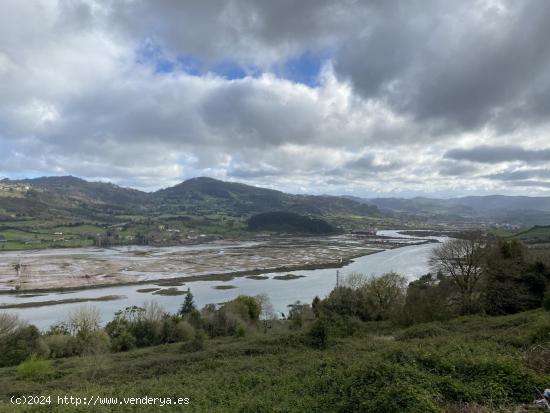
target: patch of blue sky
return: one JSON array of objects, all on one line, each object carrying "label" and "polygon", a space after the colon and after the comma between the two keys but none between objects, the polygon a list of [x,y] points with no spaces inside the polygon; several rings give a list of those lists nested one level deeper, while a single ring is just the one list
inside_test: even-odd
[{"label": "patch of blue sky", "polygon": [[209,71],[219,76],[229,80],[233,80],[242,79],[248,77],[256,77],[260,76],[262,72],[261,69],[256,66],[252,65],[247,66],[245,65],[241,65],[231,61],[224,61],[213,66]]},{"label": "patch of blue sky", "polygon": [[151,67],[155,73],[165,73],[182,72],[194,76],[202,76],[209,73],[222,77],[229,80],[241,79],[249,76],[256,77],[261,74],[261,70],[257,67],[252,65],[247,66],[228,60],[209,65],[197,58],[191,55],[182,55],[172,58],[168,57],[161,47],[149,41],[145,41],[136,52],[136,61],[141,64]]},{"label": "patch of blue sky", "polygon": [[[152,67],[155,73],[171,73],[180,71],[193,76],[202,76],[210,73],[228,80],[235,80],[250,77],[258,77],[264,72],[261,68],[252,64],[242,64],[229,60],[208,64],[191,55],[180,55],[174,58],[170,58],[161,47],[150,41],[145,41],[136,53],[136,62]],[[288,59],[284,62],[275,65],[269,70],[278,77],[306,85],[310,87],[316,87],[320,85],[320,74],[325,63],[330,59],[332,53],[329,49],[320,51],[308,51]]]},{"label": "patch of blue sky", "polygon": [[321,71],[324,65],[330,58],[331,54],[331,50],[325,50],[316,52],[308,51],[296,56],[292,57],[282,64],[276,66],[274,71],[277,76],[286,79],[312,87],[316,87],[320,85],[320,77]]},{"label": "patch of blue sky", "polygon": [[169,59],[159,46],[149,41],[145,41],[138,49],[136,52],[136,59],[137,63],[152,67],[156,73],[169,73],[175,70],[175,63]]}]

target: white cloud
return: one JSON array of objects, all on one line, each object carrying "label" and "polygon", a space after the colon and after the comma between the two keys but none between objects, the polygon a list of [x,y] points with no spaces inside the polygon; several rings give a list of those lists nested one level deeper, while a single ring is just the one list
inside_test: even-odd
[{"label": "white cloud", "polygon": [[[400,12],[395,3],[307,1],[257,2],[246,0],[195,2],[178,2],[45,0],[30,2],[8,1],[0,4],[0,175],[11,176],[64,173],[148,189],[169,186],[183,179],[202,174],[299,192],[372,194],[377,193],[455,193],[484,191],[544,194],[548,186],[497,179],[487,177],[503,171],[492,165],[480,165],[464,159],[445,159],[448,151],[516,145],[527,151],[547,149],[548,128],[545,102],[550,102],[550,77],[542,71],[550,55],[540,17],[525,34],[528,44],[514,38],[520,24],[533,15],[545,16],[550,8],[528,1],[521,5],[504,2],[468,2],[452,9],[437,2],[411,2]],[[317,86],[309,86],[274,75],[287,59],[314,50],[330,50]],[[155,61],[139,60],[139,51],[145,41],[158,45],[170,59],[191,55],[206,66],[197,74],[155,71]],[[260,66],[263,74],[232,80],[216,75],[208,66],[229,60],[251,67]],[[475,45],[477,40],[482,51],[496,47],[494,53],[474,55],[464,47]],[[521,165],[505,165],[505,171],[526,167],[524,158]],[[510,68],[501,67],[512,59],[521,59]]]}]

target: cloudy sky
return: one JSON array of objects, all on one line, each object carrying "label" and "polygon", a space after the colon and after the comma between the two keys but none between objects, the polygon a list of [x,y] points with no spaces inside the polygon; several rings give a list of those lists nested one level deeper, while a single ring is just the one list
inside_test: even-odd
[{"label": "cloudy sky", "polygon": [[188,178],[204,175],[296,192],[390,196],[483,194],[488,193],[550,195],[550,2],[543,0],[502,1],[494,0],[449,1],[213,0],[192,1],[154,0],[3,0],[0,4],[0,176],[13,178],[68,174],[149,190],[169,186]]}]

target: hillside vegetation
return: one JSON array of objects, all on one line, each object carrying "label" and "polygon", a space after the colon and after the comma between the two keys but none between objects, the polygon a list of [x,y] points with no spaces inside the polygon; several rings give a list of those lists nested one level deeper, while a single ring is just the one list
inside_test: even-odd
[{"label": "hillside vegetation", "polygon": [[[190,398],[190,406],[180,408],[147,406],[147,411],[239,412],[427,412],[475,412],[510,411],[524,403],[531,403],[535,395],[534,389],[549,386],[550,370],[540,363],[536,349],[550,329],[550,315],[539,310],[503,317],[463,317],[448,322],[421,324],[405,329],[393,327],[384,322],[369,323],[350,336],[342,337],[331,334],[326,348],[321,350],[311,345],[308,336],[299,331],[275,330],[275,326],[266,334],[259,332],[243,337],[218,338],[207,342],[205,348],[193,350],[176,343],[126,352],[56,360],[46,378],[31,379],[18,376],[15,368],[0,368],[0,412],[45,411],[40,408],[18,408],[5,403],[9,396],[31,394],[118,397],[168,396]],[[118,406],[93,406],[95,412],[136,412],[136,407]],[[50,411],[86,411],[82,405],[79,410],[72,407],[58,408]]]},{"label": "hillside vegetation", "polygon": [[248,218],[256,214],[275,211],[289,212],[314,218],[329,220],[331,225],[350,228],[349,219],[353,220],[353,229],[358,230],[371,227],[381,216],[377,208],[345,198],[325,196],[293,195],[274,190],[207,178],[194,178],[172,187],[149,193],[100,182],[90,182],[70,176],[66,177],[48,177],[16,181],[0,180],[0,250],[34,249],[39,248],[141,244],[169,245],[246,235]]},{"label": "hillside vegetation", "polygon": [[405,214],[419,218],[434,219],[459,222],[483,221],[491,223],[511,223],[524,226],[545,225],[550,221],[550,197],[507,196],[501,195],[490,195],[486,196],[470,196],[446,199],[419,197],[409,199],[401,198],[375,198],[367,199],[351,198],[360,202],[362,201],[370,205],[377,206],[382,211],[400,214]]},{"label": "hillside vegetation", "polygon": [[143,214],[152,216],[171,213],[200,215],[221,214],[240,217],[262,212],[280,210],[319,215],[326,213],[348,213],[367,215],[377,214],[377,209],[355,201],[344,198],[325,196],[293,195],[273,190],[236,183],[219,181],[211,178],[202,177],[190,179],[175,186],[149,193],[100,182],[90,182],[70,176],[64,177],[48,177],[14,181],[6,180],[0,181],[3,189],[0,193],[1,218],[8,220],[30,218],[62,217],[100,219],[115,218],[119,215]]},{"label": "hillside vegetation", "polygon": [[254,231],[272,231],[290,233],[327,234],[333,233],[337,230],[326,221],[318,218],[313,218],[290,212],[280,211],[274,211],[253,215],[248,221],[248,229]]}]

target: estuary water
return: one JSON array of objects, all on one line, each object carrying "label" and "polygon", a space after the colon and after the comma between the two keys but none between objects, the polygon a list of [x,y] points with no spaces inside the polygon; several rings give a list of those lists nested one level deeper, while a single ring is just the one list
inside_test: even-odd
[{"label": "estuary water", "polygon": [[[241,294],[251,295],[264,294],[268,295],[276,312],[288,314],[288,305],[298,301],[309,304],[315,296],[324,297],[335,287],[337,268],[328,268],[292,272],[303,277],[289,280],[280,280],[272,278],[282,273],[265,273],[266,279],[254,279],[243,277],[236,277],[227,281],[192,281],[173,288],[184,290],[190,289],[199,308],[209,303],[218,304],[232,299]],[[155,295],[151,292],[139,292],[139,290],[171,287],[159,286],[157,281],[145,284],[120,286],[112,286],[82,290],[44,293],[33,297],[11,294],[0,295],[0,304],[47,301],[77,298],[95,298],[105,296],[120,296],[117,300],[85,303],[68,303],[37,307],[9,309],[4,311],[16,313],[23,319],[27,320],[43,330],[53,324],[65,320],[69,312],[84,304],[96,306],[100,311],[103,323],[110,321],[115,312],[129,306],[136,305],[140,306],[149,301],[155,300],[167,311],[173,313],[177,311],[184,299],[183,295],[171,296]],[[428,263],[429,255],[437,243],[406,246],[356,258],[349,264],[339,269],[340,277],[344,277],[351,272],[379,275],[389,271],[395,271],[413,280],[429,271]],[[402,234],[394,230],[382,230],[376,234],[398,238],[413,238]],[[428,239],[445,240],[440,237],[424,237]],[[221,286],[233,288],[221,289],[213,288]]]}]

